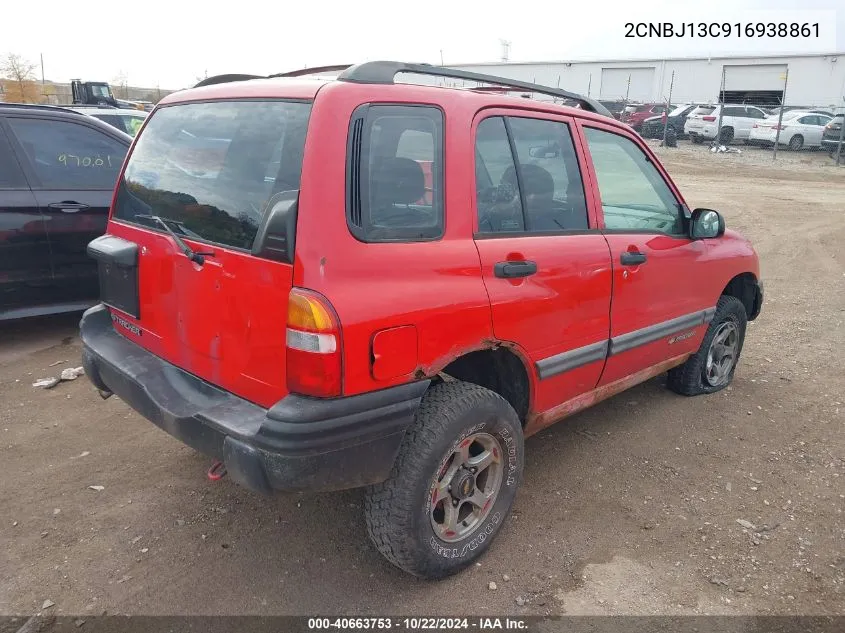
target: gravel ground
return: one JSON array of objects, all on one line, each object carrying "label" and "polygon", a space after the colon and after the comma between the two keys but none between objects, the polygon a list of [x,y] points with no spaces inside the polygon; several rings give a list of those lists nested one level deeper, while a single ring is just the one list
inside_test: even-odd
[{"label": "gravel ground", "polygon": [[134,414],[118,397],[103,402],[84,377],[46,390],[31,387],[34,381],[79,364],[78,315],[0,325],[0,458],[4,468],[0,499],[0,614],[32,614],[49,600],[54,614],[526,614],[845,614],[845,449],[844,418],[845,222],[845,168],[836,169],[824,153],[781,154],[773,164],[770,152],[739,146],[740,154],[717,155],[683,142],[678,149],[657,149],[691,205],[721,209],[729,225],[751,237],[760,253],[767,294],[763,314],[751,326],[733,387],[712,396],[688,399],[669,393],[657,378],[548,429],[527,441],[527,472],[511,518],[481,564],[442,582],[420,582],[391,567],[371,548],[364,530],[361,492],[260,497],[227,481],[211,483],[204,476],[210,462]]}]

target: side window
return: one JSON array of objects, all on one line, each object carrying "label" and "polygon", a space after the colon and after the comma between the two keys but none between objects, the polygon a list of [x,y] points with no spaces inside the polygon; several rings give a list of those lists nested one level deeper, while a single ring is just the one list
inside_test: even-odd
[{"label": "side window", "polygon": [[128,148],[119,142],[96,130],[83,125],[63,121],[23,118],[8,118],[10,127],[21,144],[41,187],[51,189],[113,189],[119,170]]},{"label": "side window", "polygon": [[805,125],[817,125],[817,117],[811,115],[807,115],[798,119],[798,123]]},{"label": "side window", "polygon": [[741,108],[731,107],[725,107],[723,114],[724,117],[730,116],[734,116],[739,117],[744,116],[744,113]]},{"label": "side window", "polygon": [[27,189],[28,185],[26,181],[9,143],[2,128],[0,128],[0,189]]},{"label": "side window", "polygon": [[[479,215],[479,227],[482,232],[507,232],[511,231],[546,232],[587,229],[588,225],[586,201],[578,162],[567,123],[509,116],[506,124],[500,117],[483,120],[479,125],[476,140],[477,203]],[[511,143],[516,153],[516,162],[512,153]]]},{"label": "side window", "polygon": [[476,134],[476,196],[479,219],[479,231],[483,233],[511,232],[524,231],[524,220],[518,187],[514,184],[515,164],[507,131],[502,117],[491,117],[479,122]]},{"label": "side window", "polygon": [[631,140],[621,135],[590,127],[584,129],[597,178],[606,228],[611,230],[630,231],[652,231],[675,235],[685,235],[685,226],[680,205],[660,173],[639,147]]},{"label": "side window", "polygon": [[366,105],[356,110],[351,120],[347,158],[347,224],[355,237],[366,242],[400,241],[405,242],[437,239],[442,236],[444,227],[443,164],[443,116],[439,109],[427,106]]}]

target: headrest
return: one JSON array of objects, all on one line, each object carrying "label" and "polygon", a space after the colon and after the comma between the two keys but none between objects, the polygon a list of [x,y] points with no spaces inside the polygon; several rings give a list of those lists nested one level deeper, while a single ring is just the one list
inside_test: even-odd
[{"label": "headrest", "polygon": [[371,172],[371,180],[373,188],[373,196],[379,203],[396,204],[410,204],[423,198],[425,194],[425,176],[421,165],[412,159],[395,157],[382,159],[376,162]]}]

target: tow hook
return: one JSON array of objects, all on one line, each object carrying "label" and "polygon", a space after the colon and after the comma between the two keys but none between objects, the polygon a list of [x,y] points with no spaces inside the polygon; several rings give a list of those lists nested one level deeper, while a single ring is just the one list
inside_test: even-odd
[{"label": "tow hook", "polygon": [[207,475],[208,479],[212,481],[218,481],[227,475],[227,470],[225,464],[221,461],[215,461],[209,469],[208,468]]}]

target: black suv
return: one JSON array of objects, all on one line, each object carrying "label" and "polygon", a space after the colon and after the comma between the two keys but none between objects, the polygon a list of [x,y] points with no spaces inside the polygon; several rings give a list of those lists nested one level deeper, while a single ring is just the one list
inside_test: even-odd
[{"label": "black suv", "polygon": [[132,138],[109,125],[86,115],[59,107],[0,103],[0,320],[79,310],[83,310],[96,302],[99,292],[96,263],[86,254],[86,245],[104,232],[115,183]]}]

